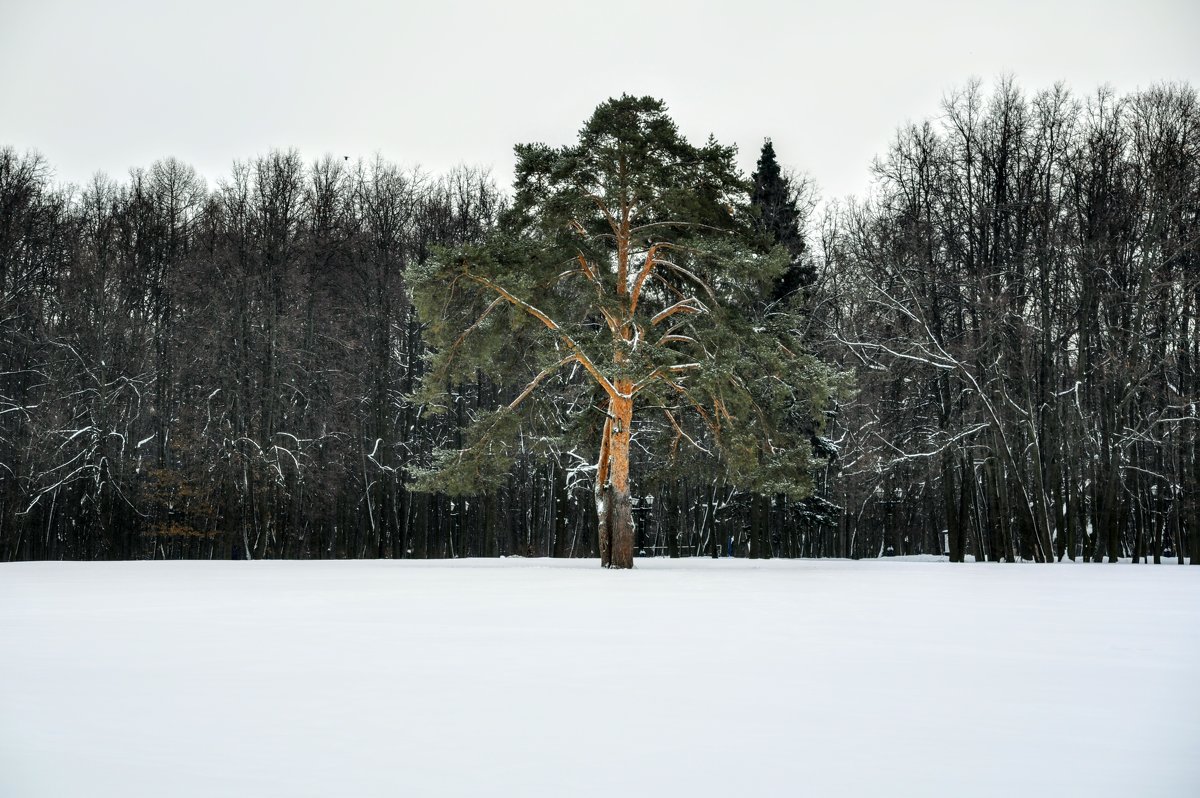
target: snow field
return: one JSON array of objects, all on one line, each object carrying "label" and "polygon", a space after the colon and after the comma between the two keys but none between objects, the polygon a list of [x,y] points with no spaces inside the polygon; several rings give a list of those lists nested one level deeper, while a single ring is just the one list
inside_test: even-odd
[{"label": "snow field", "polygon": [[513,560],[446,561],[25,563],[0,565],[0,797],[141,796],[881,796],[1193,796],[1200,789],[1200,568],[1126,565],[1001,565],[898,561],[639,560],[634,572],[602,571],[593,561]]}]

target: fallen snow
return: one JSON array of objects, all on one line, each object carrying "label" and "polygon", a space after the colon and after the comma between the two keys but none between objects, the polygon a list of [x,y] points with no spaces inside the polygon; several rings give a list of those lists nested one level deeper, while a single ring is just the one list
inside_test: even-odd
[{"label": "fallen snow", "polygon": [[1180,796],[1200,793],[1200,569],[1167,565],[957,565],[923,562],[641,560],[635,572],[604,572],[592,561],[509,560],[467,561],[33,563],[0,565],[0,795],[13,798],[135,796],[814,796]]}]

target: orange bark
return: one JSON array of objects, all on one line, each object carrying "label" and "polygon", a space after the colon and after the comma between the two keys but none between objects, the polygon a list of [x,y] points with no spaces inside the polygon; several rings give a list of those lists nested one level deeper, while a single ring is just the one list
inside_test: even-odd
[{"label": "orange bark", "polygon": [[618,394],[610,399],[608,408],[609,416],[605,425],[597,474],[596,497],[602,566],[616,568],[631,568],[633,564],[634,538],[631,496],[629,490],[629,458],[633,409],[632,384],[625,379],[616,382]]}]

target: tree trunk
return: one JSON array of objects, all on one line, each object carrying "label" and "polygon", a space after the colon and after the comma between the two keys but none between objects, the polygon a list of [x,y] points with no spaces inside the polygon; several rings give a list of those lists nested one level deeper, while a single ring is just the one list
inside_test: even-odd
[{"label": "tree trunk", "polygon": [[616,388],[623,393],[609,402],[609,415],[604,427],[596,484],[596,499],[601,563],[603,567],[633,568],[634,534],[631,497],[629,487],[629,458],[632,412],[632,400],[628,395],[632,386],[619,381]]},{"label": "tree trunk", "polygon": [[[955,455],[952,450],[948,449],[942,455],[942,489],[946,519],[948,541],[947,545],[950,562],[965,562],[965,546],[964,521],[962,509],[965,505],[963,498],[966,490],[959,492],[955,482],[955,472],[956,468]],[[966,480],[966,469],[964,465],[964,484]]]}]

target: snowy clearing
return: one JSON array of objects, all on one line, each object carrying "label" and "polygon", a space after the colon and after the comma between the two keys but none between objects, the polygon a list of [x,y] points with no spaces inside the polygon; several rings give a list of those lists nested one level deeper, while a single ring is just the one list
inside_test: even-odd
[{"label": "snowy clearing", "polygon": [[695,796],[790,795],[1037,796],[1185,796],[1200,791],[1200,568],[1126,565],[956,565],[922,562],[640,560],[632,572],[604,572],[592,561],[510,560],[453,561],[25,563],[0,566],[0,795],[17,798],[90,796]]}]

